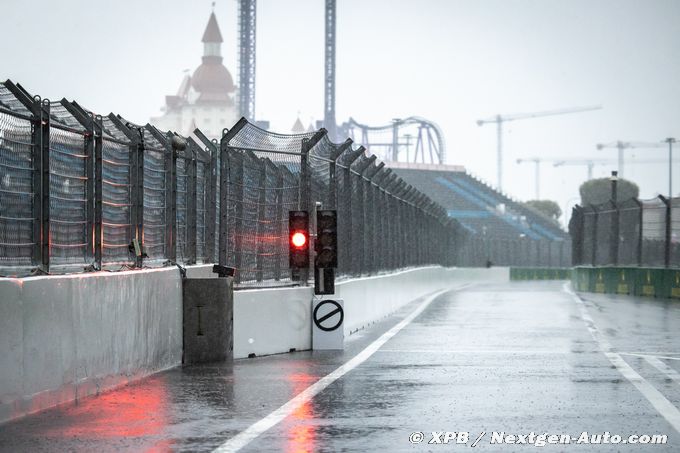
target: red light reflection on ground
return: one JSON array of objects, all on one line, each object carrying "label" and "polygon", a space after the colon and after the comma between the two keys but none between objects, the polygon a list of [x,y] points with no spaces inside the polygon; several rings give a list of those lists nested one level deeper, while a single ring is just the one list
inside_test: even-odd
[{"label": "red light reflection on ground", "polygon": [[[316,424],[313,422],[314,416],[311,399],[298,408],[292,413],[290,421],[287,421],[287,438],[288,440],[285,451],[289,453],[315,452]],[[290,374],[289,379],[293,385],[294,394],[298,394],[316,381],[316,377],[304,373]]]},{"label": "red light reflection on ground", "polygon": [[52,437],[75,438],[80,440],[93,441],[100,440],[104,441],[119,438],[149,438],[151,446],[142,441],[140,445],[142,451],[163,452],[170,450],[172,441],[159,439],[168,423],[167,396],[164,379],[158,376],[147,381],[142,385],[125,386],[98,396],[87,398],[76,405],[65,407],[59,415],[63,422],[59,427],[50,429],[45,435]]}]

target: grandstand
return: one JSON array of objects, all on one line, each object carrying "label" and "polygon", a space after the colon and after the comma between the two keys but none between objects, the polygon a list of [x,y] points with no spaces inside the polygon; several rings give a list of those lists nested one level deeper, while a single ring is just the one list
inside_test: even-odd
[{"label": "grandstand", "polygon": [[[447,210],[449,217],[454,218],[461,225],[471,238],[493,241],[497,244],[506,244],[498,248],[511,249],[517,241],[539,244],[549,244],[549,248],[567,241],[569,236],[555,221],[496,190],[484,182],[471,176],[462,166],[419,164],[391,162],[387,165],[404,180],[424,193]],[[495,262],[505,262],[506,258],[498,259],[498,253],[486,251],[488,258]],[[559,261],[565,261],[567,257],[563,256]]]}]

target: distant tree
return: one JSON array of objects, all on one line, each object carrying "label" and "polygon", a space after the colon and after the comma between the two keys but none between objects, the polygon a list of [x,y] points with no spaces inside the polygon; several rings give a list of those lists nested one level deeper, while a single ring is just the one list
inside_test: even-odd
[{"label": "distant tree", "polygon": [[561,208],[559,206],[557,202],[550,200],[529,200],[524,204],[544,214],[552,219],[556,222],[562,214]]},{"label": "distant tree", "polygon": [[[585,206],[591,204],[597,205],[605,203],[611,199],[611,182],[609,178],[600,178],[587,181],[582,184],[579,189],[581,200],[581,206]],[[639,187],[634,182],[620,178],[617,183],[617,201],[622,201],[639,196]]]}]

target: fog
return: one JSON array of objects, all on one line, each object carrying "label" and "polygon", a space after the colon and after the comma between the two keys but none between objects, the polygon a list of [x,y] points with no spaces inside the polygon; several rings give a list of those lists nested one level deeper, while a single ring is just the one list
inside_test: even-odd
[{"label": "fog", "polygon": [[[559,1],[503,0],[495,1],[337,0],[337,118],[339,123],[351,116],[364,123],[383,126],[395,118],[418,115],[438,123],[446,135],[448,163],[464,165],[471,172],[494,184],[496,176],[496,137],[494,125],[478,127],[475,120],[491,116],[598,104],[602,111],[517,121],[505,124],[505,191],[521,200],[534,198],[533,165],[516,165],[516,158],[539,156],[546,158],[587,157],[616,159],[616,149],[597,151],[596,143],[618,140],[656,142],[680,135],[680,1]],[[50,1],[2,0],[3,38],[0,42],[0,78],[17,81],[33,93],[53,99],[71,98],[100,113],[117,112],[138,123],[160,113],[165,94],[175,94],[185,69],[193,70],[200,64],[202,51],[201,37],[211,10],[211,0],[99,1],[70,0]],[[298,115],[305,125],[323,118],[323,0],[259,0],[257,4],[257,66],[256,117],[270,121],[274,131],[288,132]],[[638,183],[643,199],[667,193],[667,164],[636,164],[636,160],[667,158],[666,149],[634,149],[626,152],[626,178]],[[554,167],[549,163],[542,165],[542,198],[557,200],[563,210],[578,197],[578,186],[586,178],[586,167]],[[238,84],[236,0],[218,1],[215,8],[224,41],[222,50],[226,66]],[[680,165],[674,165],[674,194],[680,193]],[[595,166],[595,177],[607,175],[616,165]]]}]

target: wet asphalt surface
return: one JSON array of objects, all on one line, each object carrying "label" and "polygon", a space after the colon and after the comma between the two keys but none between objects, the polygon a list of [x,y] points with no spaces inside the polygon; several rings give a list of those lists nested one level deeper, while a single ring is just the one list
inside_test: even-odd
[{"label": "wet asphalt surface", "polygon": [[[680,434],[610,362],[586,327],[577,303],[562,288],[562,282],[516,282],[504,284],[480,284],[439,296],[418,316],[365,361],[244,447],[243,451],[329,452],[400,451],[458,451],[467,449],[482,431],[487,432],[475,448],[484,451],[534,451],[535,445],[490,445],[492,432],[567,434],[578,437],[584,430],[591,434],[667,434],[667,445],[546,445],[542,451],[680,451]],[[350,336],[343,352],[303,352],[236,361],[229,364],[175,368],[123,388],[0,425],[0,451],[210,451],[269,414],[361,351],[415,309],[422,298],[375,325]],[[676,408],[680,408],[680,381],[673,379],[673,371],[680,373],[680,302],[605,295],[582,294],[588,311],[601,334],[631,367]],[[428,444],[432,431],[469,432],[468,444]],[[424,432],[424,442],[412,445],[408,440],[412,432]],[[651,365],[660,362],[667,367],[664,372]]]}]

